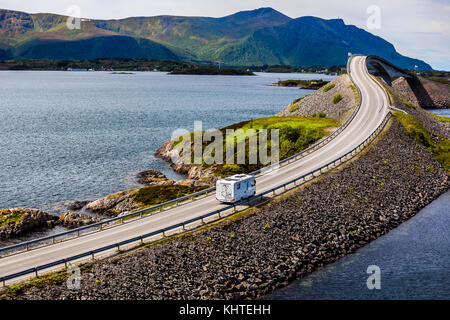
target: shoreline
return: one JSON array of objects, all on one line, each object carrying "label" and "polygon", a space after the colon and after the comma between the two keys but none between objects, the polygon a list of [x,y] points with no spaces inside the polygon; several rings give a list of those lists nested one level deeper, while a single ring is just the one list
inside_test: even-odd
[{"label": "shoreline", "polygon": [[[258,209],[253,210],[243,217],[166,241],[156,245],[133,250],[117,258],[93,263],[90,272],[84,276],[81,290],[76,292],[68,290],[63,283],[54,283],[45,290],[33,287],[14,298],[25,299],[143,299],[258,299],[296,279],[300,278],[358,249],[392,230],[449,189],[448,176],[440,165],[426,149],[406,134],[405,130],[397,120],[392,119],[389,126],[369,149],[346,166],[325,175],[315,182],[281,197]],[[135,277],[140,274],[148,274],[144,289]],[[124,281],[130,285],[119,292],[111,290]],[[422,161],[418,167],[411,169],[403,164]],[[102,286],[96,286],[95,278]]]},{"label": "shoreline", "polygon": [[[345,300],[387,300],[446,299],[450,298],[450,292],[446,286],[448,282],[447,261],[449,242],[450,238],[446,237],[450,227],[450,209],[448,205],[450,198],[450,191],[447,191],[420,210],[418,213],[386,234],[335,262],[325,266],[306,276],[268,294],[263,300]],[[367,267],[374,264],[380,267],[382,274],[382,290],[368,290],[364,284],[368,276]],[[403,285],[408,282],[408,286]]]},{"label": "shoreline", "polygon": [[[87,280],[99,279],[103,285],[102,289],[95,291],[92,283],[87,283],[80,293],[67,291],[62,284],[54,283],[47,293],[32,288],[19,297],[27,299],[49,299],[86,297],[90,299],[118,298],[133,299],[209,299],[214,298],[227,299],[260,298],[295,279],[300,278],[362,247],[400,225],[449,189],[448,174],[429,151],[410,136],[397,119],[393,118],[383,132],[364,153],[345,166],[322,176],[317,181],[295,190],[263,206],[215,227],[193,232],[152,246],[131,251],[124,256],[95,263]],[[148,272],[154,276],[146,288],[155,289],[144,291],[136,284],[132,275]],[[424,122],[426,111],[400,104],[398,104]],[[131,283],[128,289],[119,293],[107,289],[118,285],[117,281]],[[201,289],[192,285],[199,275],[200,267]],[[430,116],[425,125],[431,128],[437,123]],[[124,275],[120,270],[132,270]],[[167,277],[173,281],[166,283]]]}]

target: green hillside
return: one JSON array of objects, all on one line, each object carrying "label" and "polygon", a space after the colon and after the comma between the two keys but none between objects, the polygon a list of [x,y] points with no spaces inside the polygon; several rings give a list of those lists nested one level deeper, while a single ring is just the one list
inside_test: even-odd
[{"label": "green hillside", "polygon": [[354,26],[344,24],[341,19],[328,20],[312,17],[304,17],[292,19],[271,8],[263,8],[255,10],[239,12],[222,18],[165,16],[128,18],[119,20],[83,20],[81,30],[69,30],[66,25],[67,17],[51,14],[31,14],[7,10],[0,10],[0,59],[54,59],[58,60],[106,58],[111,57],[193,61],[221,61],[225,64],[239,66],[266,65],[282,65],[305,66],[321,65],[328,66],[345,64],[348,52],[379,55],[404,68],[412,68],[416,65],[425,70],[432,68],[422,61],[402,56],[397,53],[393,45],[386,41]]}]

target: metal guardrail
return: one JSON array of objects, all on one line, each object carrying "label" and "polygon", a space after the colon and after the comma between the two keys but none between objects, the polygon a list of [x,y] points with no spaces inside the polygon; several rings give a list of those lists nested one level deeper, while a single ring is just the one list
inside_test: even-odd
[{"label": "metal guardrail", "polygon": [[[213,187],[204,190],[144,209],[126,214],[121,216],[100,221],[96,223],[55,234],[0,248],[0,257],[20,251],[27,251],[47,245],[51,245],[63,241],[69,240],[74,238],[62,238],[66,236],[73,235],[77,237],[101,230],[106,226],[113,227],[117,221],[123,222],[128,219],[137,217],[141,218],[151,216],[149,213],[157,214],[167,207],[175,205],[177,206],[184,201],[189,200],[193,200],[202,195],[206,195],[214,191],[217,188]],[[263,175],[271,170],[300,159],[330,142],[347,127],[354,118],[359,110],[361,105],[361,93],[358,87],[356,86],[359,94],[359,98],[356,106],[351,115],[345,120],[343,124],[329,135],[306,149],[290,157],[284,159],[276,163],[249,173],[251,175],[258,176]],[[352,58],[360,55],[354,55],[348,59],[347,70],[351,79],[350,68],[350,63]]]},{"label": "metal guardrail", "polygon": [[[201,216],[187,220],[183,222],[146,234],[126,240],[100,248],[43,265],[5,276],[0,277],[0,281],[4,286],[6,281],[23,276],[34,273],[38,276],[38,271],[61,265],[67,265],[67,263],[90,256],[94,258],[94,254],[117,248],[118,250],[122,246],[136,242],[144,243],[144,239],[162,234],[164,238],[166,232],[181,228],[184,230],[187,225],[201,221],[203,223],[206,218],[216,215],[218,215],[218,219],[213,220],[216,221],[222,219],[221,213],[231,209],[235,212],[237,206],[246,204],[251,206],[251,202],[258,199],[262,200],[264,196],[270,194],[274,197],[277,196],[276,191],[282,189],[286,191],[288,186],[294,184],[294,188],[302,185],[313,180],[322,174],[324,170],[328,170],[333,169],[345,163],[355,157],[361,152],[377,137],[387,124],[391,116],[391,113],[387,113],[380,125],[376,128],[372,134],[357,146],[342,156],[306,174],[291,180],[283,184],[235,204],[229,205],[216,210]],[[140,214],[151,209],[147,209],[140,212],[133,213],[133,215]],[[118,218],[120,219],[126,218],[125,216]],[[358,110],[361,103],[359,101]],[[297,184],[298,180],[302,183]],[[319,172],[318,176],[314,175]],[[187,197],[193,197],[191,195]]]},{"label": "metal guardrail", "polygon": [[389,108],[395,111],[397,111],[401,112],[405,114],[409,114],[406,111],[396,107],[393,105],[392,104],[392,100],[389,94],[382,84],[378,81],[374,75],[370,75],[373,79],[376,84],[382,89],[385,94],[386,97],[389,104]]},{"label": "metal guardrail", "polygon": [[[186,225],[201,221],[211,216],[218,215],[218,219],[214,219],[213,223],[224,218],[220,214],[231,209],[235,212],[237,206],[246,204],[251,206],[251,202],[259,199],[262,200],[267,195],[272,194],[273,197],[278,196],[286,191],[288,186],[294,184],[293,189],[313,180],[321,175],[324,170],[329,170],[338,167],[352,159],[365,149],[380,133],[389,121],[391,114],[388,112],[382,122],[372,134],[361,143],[353,149],[340,157],[306,174],[291,180],[283,184],[235,204],[227,206],[201,216],[183,222],[178,224],[142,235],[100,248],[43,265],[5,276],[0,279],[4,286],[6,281],[33,273],[37,276],[39,271],[54,267],[61,265],[67,266],[69,262],[81,259],[86,257],[90,257],[94,258],[95,254],[118,248],[119,251],[121,246],[137,242],[144,243],[144,239],[162,234],[164,238],[166,232],[180,228],[185,229]],[[276,190],[284,189],[282,193],[276,195]],[[297,184],[298,180],[302,183]],[[319,172],[319,175],[314,175]]]}]

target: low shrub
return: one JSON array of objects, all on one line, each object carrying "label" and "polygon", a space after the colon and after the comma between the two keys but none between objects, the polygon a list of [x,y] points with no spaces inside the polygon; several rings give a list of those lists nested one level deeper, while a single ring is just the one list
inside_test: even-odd
[{"label": "low shrub", "polygon": [[324,92],[327,92],[335,87],[335,84],[333,83],[326,85],[323,89]]},{"label": "low shrub", "polygon": [[175,185],[162,185],[158,186],[150,186],[142,188],[133,196],[137,203],[144,206],[149,206],[156,205],[162,203],[187,195],[200,191],[204,189],[208,188],[208,186],[197,186]]},{"label": "low shrub", "polygon": [[343,98],[341,94],[339,93],[335,95],[332,100],[333,104],[336,104],[340,102]]}]

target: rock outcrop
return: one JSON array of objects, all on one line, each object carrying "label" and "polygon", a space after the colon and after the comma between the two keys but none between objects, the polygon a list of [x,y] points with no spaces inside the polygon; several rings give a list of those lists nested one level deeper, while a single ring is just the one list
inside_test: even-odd
[{"label": "rock outcrop", "polygon": [[24,235],[42,228],[49,228],[53,227],[57,224],[58,218],[38,209],[20,208],[14,208],[12,209],[6,209],[0,210],[0,238],[11,238]]},{"label": "rock outcrop", "polygon": [[139,189],[135,189],[127,190],[111,194],[103,198],[101,198],[87,204],[86,206],[86,210],[99,214],[111,216],[116,216],[124,212],[135,210],[139,208],[139,206],[133,198],[133,197]]},{"label": "rock outcrop", "polygon": [[170,163],[173,170],[179,173],[187,175],[188,179],[183,181],[178,181],[174,184],[186,184],[187,181],[195,181],[195,185],[213,185],[219,178],[214,173],[212,167],[204,168],[200,166],[193,164],[186,163],[183,155],[182,148],[176,145],[176,138],[171,140],[167,141],[156,151],[155,156],[160,158]]},{"label": "rock outcrop", "polygon": [[144,171],[138,173],[137,177],[138,183],[148,186],[156,185],[173,184],[176,182],[173,180],[169,180],[165,175],[158,171],[153,169],[148,170]]},{"label": "rock outcrop", "polygon": [[167,141],[156,151],[155,155],[165,161],[170,163],[174,171],[184,174],[188,174],[191,168],[191,164],[186,164],[182,152],[182,148],[177,148],[176,143],[176,139],[172,139]]},{"label": "rock outcrop", "polygon": [[102,219],[98,217],[92,217],[82,213],[70,211],[59,217],[59,223],[63,226],[70,229],[88,225],[98,222],[100,222]]},{"label": "rock outcrop", "polygon": [[79,200],[71,202],[66,205],[68,210],[75,211],[81,210],[83,208],[90,202],[86,200],[77,201]]}]

